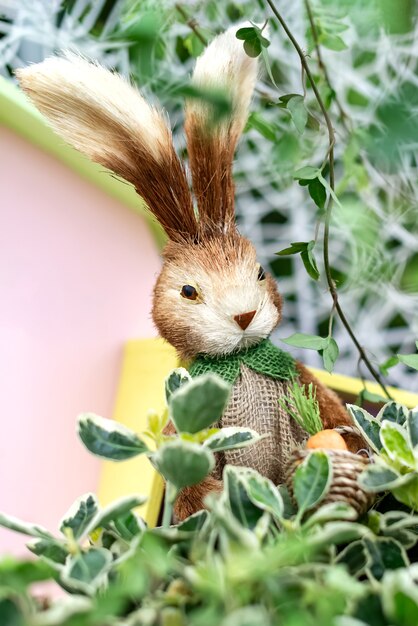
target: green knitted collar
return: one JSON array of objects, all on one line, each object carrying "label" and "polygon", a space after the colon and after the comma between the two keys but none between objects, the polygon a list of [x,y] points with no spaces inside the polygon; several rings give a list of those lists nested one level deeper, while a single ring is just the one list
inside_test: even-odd
[{"label": "green knitted collar", "polygon": [[190,375],[193,377],[209,372],[213,372],[219,375],[226,381],[232,384],[234,384],[240,373],[240,365],[244,364],[251,369],[266,376],[276,379],[289,380],[296,375],[295,361],[290,355],[272,344],[270,340],[266,339],[255,346],[230,355],[213,357],[206,355],[198,355],[194,361],[190,364],[189,369]]}]

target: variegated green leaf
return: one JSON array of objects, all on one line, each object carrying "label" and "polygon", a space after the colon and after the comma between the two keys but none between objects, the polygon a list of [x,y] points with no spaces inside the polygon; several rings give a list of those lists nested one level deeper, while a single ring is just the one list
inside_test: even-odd
[{"label": "variegated green leaf", "polygon": [[332,479],[332,466],[328,456],[324,451],[318,450],[310,453],[298,467],[295,472],[293,480],[294,484],[294,495],[299,507],[300,514],[313,507],[323,499],[327,493]]},{"label": "variegated green leaf", "polygon": [[416,464],[412,448],[406,429],[402,428],[399,424],[393,422],[385,421],[382,424],[380,431],[380,439],[388,456],[391,460],[411,469],[415,467]]},{"label": "variegated green leaf", "polygon": [[355,424],[360,430],[364,438],[373,450],[378,453],[382,449],[382,444],[379,437],[380,431],[380,423],[363,408],[353,405],[348,404],[347,407],[353,419]]},{"label": "variegated green leaf", "polygon": [[260,435],[255,431],[251,429],[242,427],[227,427],[222,429],[204,441],[204,445],[213,451],[217,452],[234,449],[245,447],[254,443],[260,439]]}]

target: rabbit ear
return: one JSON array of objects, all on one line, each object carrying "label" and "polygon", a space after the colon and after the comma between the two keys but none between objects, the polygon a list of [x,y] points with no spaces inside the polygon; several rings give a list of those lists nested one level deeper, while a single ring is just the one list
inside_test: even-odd
[{"label": "rabbit ear", "polygon": [[194,193],[198,204],[200,226],[203,231],[223,232],[234,225],[234,184],[232,174],[233,159],[236,146],[247,120],[249,106],[257,76],[257,60],[246,55],[242,42],[234,36],[238,28],[234,27],[215,38],[197,60],[192,81],[197,88],[224,92],[231,101],[231,114],[217,120],[213,118],[213,106],[202,100],[189,101],[187,105],[185,126]]},{"label": "rabbit ear", "polygon": [[16,71],[22,87],[37,107],[48,119],[53,129],[67,141],[94,161],[103,165],[132,184],[173,241],[187,241],[196,237],[197,225],[190,193],[184,169],[175,152],[172,142],[171,132],[161,112],[148,105],[136,89],[121,77],[76,55],[70,54],[63,58],[47,58],[44,62]]}]

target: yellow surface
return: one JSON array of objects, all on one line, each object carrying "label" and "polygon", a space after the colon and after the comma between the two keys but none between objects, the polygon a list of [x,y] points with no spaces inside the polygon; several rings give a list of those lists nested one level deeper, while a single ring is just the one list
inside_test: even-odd
[{"label": "yellow surface", "polygon": [[[146,427],[147,413],[151,408],[161,414],[165,407],[164,380],[168,372],[177,366],[177,359],[174,349],[161,339],[147,339],[128,342],[125,347],[122,368],[113,418],[140,434]],[[151,527],[157,523],[163,490],[163,484],[146,456],[142,455],[128,461],[118,462],[104,461],[99,488],[99,499],[103,506],[122,496],[134,493],[139,493],[148,496],[148,502],[137,510]]]},{"label": "yellow surface", "polygon": [[[178,366],[175,350],[161,339],[132,340],[126,344],[120,381],[113,418],[139,433],[145,429],[147,413],[151,408],[160,413],[165,409],[164,380],[170,370]],[[107,504],[119,497],[137,492],[148,496],[148,502],[138,510],[151,527],[157,523],[163,492],[163,482],[144,455],[131,460],[118,463],[104,462],[99,493],[100,502]],[[323,371],[310,368],[313,373],[326,385],[338,392],[356,396],[363,388],[362,380],[338,374],[329,374]],[[418,406],[418,395],[389,387],[394,399],[410,408]],[[373,393],[381,393],[376,383],[366,383],[367,389]]]},{"label": "yellow surface", "polygon": [[[345,393],[357,396],[364,387],[363,383],[360,379],[338,374],[333,374],[320,370],[309,368],[316,377],[328,387],[333,389],[338,393]],[[395,387],[386,387],[395,401],[410,408],[418,407],[418,394],[394,388]],[[377,383],[367,381],[365,384],[366,389],[372,393],[383,395],[383,392]]]}]

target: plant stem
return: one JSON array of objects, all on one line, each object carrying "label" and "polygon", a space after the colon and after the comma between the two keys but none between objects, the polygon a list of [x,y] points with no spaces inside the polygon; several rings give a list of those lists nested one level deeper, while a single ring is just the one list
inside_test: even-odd
[{"label": "plant stem", "polygon": [[204,35],[200,32],[198,22],[194,18],[190,18],[188,14],[182,6],[178,3],[176,3],[175,8],[185,21],[185,22],[194,33],[204,46],[206,46],[208,42]]},{"label": "plant stem", "polygon": [[[362,360],[373,377],[380,386],[388,399],[392,399],[380,375],[370,361],[355,335],[344,313],[341,308],[335,283],[332,277],[331,267],[329,257],[329,234],[333,203],[332,195],[330,194],[328,199],[325,216],[324,225],[323,257],[326,279],[335,309],[342,323],[358,351]],[[267,2],[295,49],[299,57],[301,64],[310,83],[316,99],[320,108],[327,127],[329,144],[328,158],[329,170],[329,182],[331,190],[334,191],[335,187],[335,180],[334,157],[335,134],[330,117],[314,80],[304,54],[301,48],[274,4],[273,0],[267,0]]]},{"label": "plant stem", "polygon": [[173,511],[173,504],[175,499],[176,493],[176,489],[171,483],[167,481],[165,490],[164,499],[164,505],[162,523],[162,528],[168,528],[171,524],[172,515]]}]

